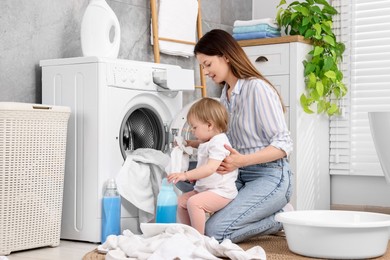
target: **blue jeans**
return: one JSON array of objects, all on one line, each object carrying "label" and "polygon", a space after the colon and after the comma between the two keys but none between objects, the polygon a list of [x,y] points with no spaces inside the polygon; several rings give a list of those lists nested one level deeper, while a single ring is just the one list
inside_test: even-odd
[{"label": "blue jeans", "polygon": [[280,222],[275,221],[275,214],[281,212],[283,207],[289,202],[292,191],[292,183],[293,179],[289,164],[287,159],[280,159],[272,162],[240,168],[238,177],[236,183],[239,192],[236,198],[225,207],[211,216],[206,223],[205,235],[213,237],[220,242],[227,238],[234,243],[243,241],[255,236],[262,235],[273,234],[279,231],[283,227]]}]

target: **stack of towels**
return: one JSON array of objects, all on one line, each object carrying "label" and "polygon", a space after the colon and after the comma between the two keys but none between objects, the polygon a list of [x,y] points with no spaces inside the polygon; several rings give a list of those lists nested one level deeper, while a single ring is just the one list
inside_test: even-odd
[{"label": "stack of towels", "polygon": [[237,40],[242,40],[255,39],[266,38],[281,37],[280,28],[274,19],[270,18],[265,18],[263,19],[257,19],[245,21],[236,20],[234,23],[233,32],[233,37]]}]

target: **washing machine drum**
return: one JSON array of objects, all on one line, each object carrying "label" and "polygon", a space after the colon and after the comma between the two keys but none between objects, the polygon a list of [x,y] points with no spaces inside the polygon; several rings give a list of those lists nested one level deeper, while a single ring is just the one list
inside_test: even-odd
[{"label": "washing machine drum", "polygon": [[150,148],[158,150],[164,151],[165,147],[166,132],[162,121],[160,117],[156,111],[151,107],[145,106],[141,106],[143,107],[133,108],[128,111],[123,120],[120,128],[120,132],[119,139],[121,152],[124,159],[126,159],[126,150],[135,150],[139,148]]}]

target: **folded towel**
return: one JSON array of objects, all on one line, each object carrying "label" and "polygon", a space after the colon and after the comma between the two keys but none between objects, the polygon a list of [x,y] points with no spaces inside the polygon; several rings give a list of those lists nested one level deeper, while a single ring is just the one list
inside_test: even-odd
[{"label": "folded towel", "polygon": [[234,34],[239,33],[258,32],[267,32],[276,33],[280,33],[280,28],[278,28],[272,27],[267,24],[257,24],[259,25],[245,26],[238,26],[233,28],[233,32]]},{"label": "folded towel", "polygon": [[153,220],[155,213],[155,206],[160,186],[162,179],[166,174],[164,170],[169,162],[169,156],[160,151],[148,148],[141,148],[133,151],[126,151],[127,156],[125,162],[116,177],[116,182],[118,185],[118,191],[121,196],[139,209],[139,220],[141,223]]},{"label": "folded towel", "polygon": [[103,252],[107,252],[106,260],[144,259],[154,260],[163,259],[222,259],[245,260],[249,259],[258,260],[266,260],[266,254],[263,248],[259,246],[255,246],[245,251],[236,244],[232,243],[228,238],[220,243],[214,238],[202,235],[192,227],[181,224],[166,224],[144,223],[140,225],[143,235],[136,235],[126,229],[121,236],[109,236],[104,244],[98,246],[98,251]]},{"label": "folded towel", "polygon": [[245,33],[233,34],[233,37],[237,40],[247,40],[252,39],[269,38],[279,37],[282,35],[279,33],[261,32],[253,32],[249,33]]},{"label": "folded towel", "polygon": [[238,26],[249,26],[261,24],[267,24],[272,27],[277,28],[279,28],[278,24],[276,23],[275,19],[271,18],[264,18],[262,19],[256,19],[244,21],[240,20],[237,20],[235,21],[233,26],[235,27]]},{"label": "folded towel", "polygon": [[[159,0],[158,23],[158,31],[159,37],[196,43],[196,29],[198,10],[198,4],[197,0]],[[159,44],[160,52],[166,54],[186,57],[193,56],[194,45],[190,44],[179,43],[161,40],[159,40]]]}]

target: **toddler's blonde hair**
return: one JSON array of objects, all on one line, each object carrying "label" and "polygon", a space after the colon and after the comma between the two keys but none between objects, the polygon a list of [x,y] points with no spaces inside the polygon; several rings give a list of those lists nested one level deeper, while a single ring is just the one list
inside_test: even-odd
[{"label": "toddler's blonde hair", "polygon": [[214,124],[216,128],[222,132],[226,132],[228,128],[228,114],[226,108],[218,101],[214,99],[210,98],[202,98],[191,107],[187,115],[187,121],[190,121],[191,118],[194,118],[204,123],[210,123]]}]

